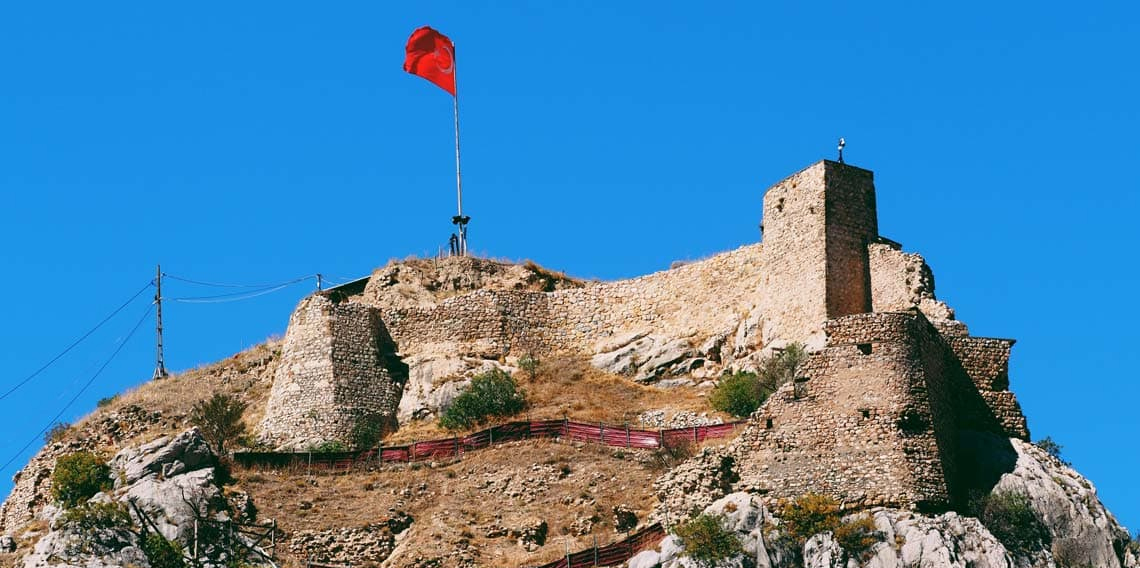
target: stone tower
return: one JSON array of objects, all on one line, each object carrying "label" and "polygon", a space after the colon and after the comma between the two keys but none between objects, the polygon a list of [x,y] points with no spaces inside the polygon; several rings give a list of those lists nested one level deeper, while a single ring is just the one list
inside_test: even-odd
[{"label": "stone tower", "polygon": [[765,320],[762,330],[762,345],[777,340],[806,342],[810,347],[823,345],[822,324],[826,320],[847,315],[870,312],[872,308],[870,274],[867,245],[878,237],[875,191],[872,171],[826,160],[816,163],[767,189],[763,202],[763,249],[761,254],[764,276],[759,296],[759,308]]}]

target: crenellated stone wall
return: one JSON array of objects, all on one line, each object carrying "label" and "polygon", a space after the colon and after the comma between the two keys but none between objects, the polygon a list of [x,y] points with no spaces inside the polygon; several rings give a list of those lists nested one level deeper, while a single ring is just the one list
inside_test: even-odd
[{"label": "crenellated stone wall", "polygon": [[284,447],[302,449],[327,442],[339,442],[347,446],[353,446],[358,426],[366,423],[390,432],[396,428],[396,413],[408,371],[395,354],[395,349],[377,309],[353,302],[336,302],[326,294],[315,294],[303,300],[292,315],[283,346],[282,361],[276,372],[265,415],[259,427],[259,436],[265,442]]}]

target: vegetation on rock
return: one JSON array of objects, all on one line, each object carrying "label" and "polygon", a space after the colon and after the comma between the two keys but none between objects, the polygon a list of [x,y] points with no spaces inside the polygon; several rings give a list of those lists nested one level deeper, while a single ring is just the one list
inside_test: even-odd
[{"label": "vegetation on rock", "polygon": [[877,530],[873,520],[870,516],[861,516],[852,520],[844,522],[834,529],[834,537],[839,546],[851,557],[865,560],[865,556],[875,544],[883,540],[883,533]]},{"label": "vegetation on rock", "polygon": [[440,420],[442,426],[450,430],[458,430],[470,428],[484,423],[490,418],[511,416],[523,410],[526,405],[525,393],[521,390],[509,373],[498,369],[494,369],[473,377],[470,387],[456,398],[446,410]]},{"label": "vegetation on rock", "polygon": [[87,534],[103,530],[128,529],[132,526],[132,520],[125,506],[120,503],[84,503],[67,510],[60,519],[61,526],[83,534]]},{"label": "vegetation on rock", "polygon": [[242,419],[247,404],[231,395],[223,393],[216,393],[210,398],[199,402],[194,405],[190,414],[190,422],[201,430],[203,436],[219,456],[224,455],[226,445],[236,440],[247,432],[247,428]]},{"label": "vegetation on rock", "polygon": [[151,532],[145,536],[141,543],[141,547],[149,563],[152,568],[185,568],[185,562],[181,551],[176,544],[167,539],[159,533]]},{"label": "vegetation on rock", "polygon": [[714,567],[725,561],[743,553],[743,547],[736,533],[727,527],[723,517],[712,514],[702,514],[673,528],[672,532],[678,537],[686,555],[701,566]]},{"label": "vegetation on rock", "polygon": [[71,424],[64,422],[57,422],[51,426],[49,430],[44,435],[44,440],[45,444],[50,444],[61,441],[71,429]]},{"label": "vegetation on rock", "polygon": [[980,500],[976,505],[978,517],[990,532],[1012,553],[1018,556],[1023,556],[1035,550],[1039,550],[1050,544],[1051,540],[1049,532],[1032,507],[1029,498],[1023,494],[1010,491],[997,491]]},{"label": "vegetation on rock", "polygon": [[1066,465],[1070,465],[1068,461],[1064,460],[1062,456],[1062,452],[1063,446],[1055,441],[1049,436],[1047,436],[1033,443],[1036,446]]},{"label": "vegetation on rock", "polygon": [[709,397],[709,402],[715,409],[739,417],[748,417],[759,408],[776,389],[793,379],[797,368],[806,356],[803,346],[797,342],[789,345],[783,350],[763,360],[756,372],[740,371],[722,377]]},{"label": "vegetation on rock", "polygon": [[797,544],[801,545],[812,536],[819,533],[835,531],[841,524],[838,502],[829,497],[813,493],[808,493],[782,505],[779,516],[782,522],[782,526],[786,532]]},{"label": "vegetation on rock", "polygon": [[86,501],[101,491],[111,489],[111,469],[101,458],[90,452],[78,452],[62,456],[58,459],[52,477],[52,496],[66,508],[72,508]]}]

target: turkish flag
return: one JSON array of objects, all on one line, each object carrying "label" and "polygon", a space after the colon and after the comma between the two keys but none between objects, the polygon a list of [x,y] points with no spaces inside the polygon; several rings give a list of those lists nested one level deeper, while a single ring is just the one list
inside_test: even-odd
[{"label": "turkish flag", "polygon": [[428,26],[424,26],[414,31],[407,42],[404,70],[415,75],[425,78],[451,94],[456,96],[454,45],[449,38]]}]

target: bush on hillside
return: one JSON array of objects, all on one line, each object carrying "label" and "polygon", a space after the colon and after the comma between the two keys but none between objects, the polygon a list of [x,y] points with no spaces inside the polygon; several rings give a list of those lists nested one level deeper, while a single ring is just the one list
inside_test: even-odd
[{"label": "bush on hillside", "polygon": [[680,541],[686,555],[701,566],[716,567],[725,561],[743,553],[743,547],[737,534],[726,526],[724,518],[718,515],[702,514],[673,528],[672,532]]},{"label": "bush on hillside", "polygon": [[62,526],[79,533],[89,535],[102,531],[109,530],[130,529],[132,525],[132,520],[124,504],[118,503],[83,503],[64,512],[60,519]]},{"label": "bush on hillside", "polygon": [[518,359],[517,365],[519,369],[527,373],[527,378],[532,381],[535,380],[540,362],[533,354],[527,353]]},{"label": "bush on hillside", "polygon": [[526,404],[525,393],[519,389],[517,384],[510,374],[498,369],[494,369],[478,375],[473,378],[469,388],[453,400],[440,419],[440,425],[450,430],[466,429],[481,424],[494,417],[506,417],[522,411]]},{"label": "bush on hillside", "polygon": [[247,405],[236,397],[223,393],[216,393],[210,398],[199,402],[194,405],[190,414],[190,422],[199,428],[203,436],[219,456],[224,455],[226,445],[244,435],[247,429],[242,417]]},{"label": "bush on hillside", "polygon": [[791,343],[782,350],[763,360],[759,366],[757,373],[760,386],[769,393],[774,392],[782,385],[793,380],[797,369],[807,356],[806,352],[802,343]]},{"label": "bush on hillside", "polygon": [[997,491],[983,498],[979,504],[979,518],[989,531],[1013,554],[1023,556],[1032,551],[1039,550],[1050,544],[1051,538],[1048,531],[1032,507],[1029,498],[1024,494],[1011,491]]},{"label": "bush on hillside", "polygon": [[709,401],[714,409],[731,414],[737,417],[748,417],[766,400],[770,393],[766,389],[762,388],[757,375],[750,372],[737,372],[730,375],[726,375],[721,378],[709,396]]},{"label": "bush on hillside", "polygon": [[866,515],[844,522],[834,529],[834,539],[849,557],[864,561],[873,546],[884,539],[884,534],[877,530],[872,518]]},{"label": "bush on hillside", "polygon": [[177,544],[165,538],[162,534],[151,532],[146,535],[140,546],[152,568],[185,568],[186,564],[181,551]]},{"label": "bush on hillside", "polygon": [[44,434],[44,440],[45,444],[50,444],[61,441],[71,428],[70,424],[66,422],[57,422],[50,427]]},{"label": "bush on hillside", "polygon": [[1043,450],[1051,456],[1055,458],[1063,464],[1070,465],[1067,461],[1062,458],[1062,452],[1063,446],[1048,436],[1033,443],[1038,447]]},{"label": "bush on hillside", "polygon": [[835,531],[841,524],[838,502],[829,497],[812,493],[808,493],[782,505],[779,516],[782,522],[782,526],[790,537],[800,546],[808,539],[815,534]]},{"label": "bush on hillside", "polygon": [[111,468],[98,456],[90,452],[79,452],[61,456],[57,461],[52,476],[52,496],[66,508],[72,508],[86,501],[101,491],[105,491],[111,489]]}]

